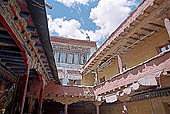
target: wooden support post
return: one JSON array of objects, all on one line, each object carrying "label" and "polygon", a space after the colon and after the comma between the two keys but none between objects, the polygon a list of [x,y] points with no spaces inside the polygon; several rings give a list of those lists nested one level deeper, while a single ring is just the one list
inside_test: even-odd
[{"label": "wooden support post", "polygon": [[20,114],[23,114],[24,107],[25,101],[27,90],[28,81],[29,77],[30,69],[29,67],[27,68],[26,69],[26,73],[25,71],[24,79],[21,86],[22,86],[21,95],[21,103],[20,108],[21,106]]},{"label": "wooden support post", "polygon": [[41,114],[42,106],[43,101],[43,97],[44,85],[41,87],[39,99],[39,105],[38,114]]},{"label": "wooden support post", "polygon": [[165,26],[167,30],[169,36],[170,38],[170,20],[167,18],[164,19]]},{"label": "wooden support post", "polygon": [[123,65],[122,60],[120,56],[121,55],[117,55],[118,61],[119,71],[120,73],[123,72]]},{"label": "wooden support post", "polygon": [[128,114],[128,112],[126,102],[123,102],[123,109],[122,114]]},{"label": "wooden support post", "polygon": [[96,114],[100,114],[100,110],[99,105],[96,105]]},{"label": "wooden support post", "polygon": [[64,113],[64,114],[68,114],[68,104],[65,104]]},{"label": "wooden support post", "polygon": [[97,85],[98,83],[98,69],[97,67],[95,74],[95,81],[94,85]]},{"label": "wooden support post", "polygon": [[32,103],[33,99],[32,97],[29,97],[28,103],[29,102],[28,114],[32,114],[32,109],[33,105],[32,107],[33,101]]}]

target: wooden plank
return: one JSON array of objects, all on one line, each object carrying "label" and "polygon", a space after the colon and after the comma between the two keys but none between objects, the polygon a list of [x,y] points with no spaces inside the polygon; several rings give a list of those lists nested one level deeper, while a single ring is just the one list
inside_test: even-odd
[{"label": "wooden plank", "polygon": [[155,30],[151,29],[142,27],[141,30],[143,30],[149,32],[154,32],[152,31],[158,32]]},{"label": "wooden plank", "polygon": [[11,39],[6,39],[3,37],[4,38],[0,38],[0,42],[3,43],[15,45],[17,44]]},{"label": "wooden plank", "polygon": [[0,49],[0,52],[3,52],[16,54],[20,54],[21,52],[14,51],[10,50],[4,50]]},{"label": "wooden plank", "polygon": [[2,58],[9,59],[13,59],[22,60],[24,59],[20,56],[15,56],[8,54],[10,55],[6,54],[8,55],[1,55],[0,53],[0,58],[4,59]]},{"label": "wooden plank", "polygon": [[5,62],[6,64],[6,66],[16,66],[25,67],[24,63],[17,63],[9,62]]},{"label": "wooden plank", "polygon": [[22,59],[10,58],[1,58],[1,61],[5,61],[5,60],[9,61],[18,62],[24,62],[24,60]]},{"label": "wooden plank", "polygon": [[165,28],[165,26],[159,24],[153,23],[149,23],[150,25],[161,28]]},{"label": "wooden plank", "polygon": [[19,48],[17,46],[16,48],[8,46],[3,46],[5,47],[0,47],[0,50],[5,50],[10,51],[19,52],[20,53],[21,52]]},{"label": "wooden plank", "polygon": [[11,37],[8,33],[7,31],[0,31],[0,38],[12,39],[11,38]]},{"label": "wooden plank", "polygon": [[1,59],[1,62],[12,63],[17,63],[24,64],[24,63],[23,59],[22,61],[14,59],[13,60],[11,59]]},{"label": "wooden plank", "polygon": [[14,82],[16,82],[16,78],[17,79],[15,74],[14,74],[9,71],[10,70],[5,67],[5,66],[0,63],[0,74],[6,77],[10,80]]},{"label": "wooden plank", "polygon": [[15,48],[17,48],[15,44],[11,44],[0,42],[0,46],[9,46]]}]

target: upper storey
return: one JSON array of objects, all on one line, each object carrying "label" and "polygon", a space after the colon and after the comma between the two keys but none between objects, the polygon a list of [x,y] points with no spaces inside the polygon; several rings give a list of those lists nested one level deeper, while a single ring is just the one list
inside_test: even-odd
[{"label": "upper storey", "polygon": [[[144,0],[142,4],[115,30],[110,36],[102,46],[98,48],[98,49],[91,57],[86,63],[83,68],[83,73],[84,83],[82,84],[92,85],[94,81],[94,76],[98,76],[95,78],[98,78],[96,83],[99,82],[103,82],[112,78],[128,70],[145,62],[158,55],[161,51],[165,51],[170,47],[169,44],[169,36],[167,31],[169,31],[167,27],[168,26],[167,21],[170,17],[169,18],[170,12],[169,7],[170,1],[168,0]],[[91,81],[86,81],[84,80],[93,80]]]},{"label": "upper storey", "polygon": [[97,49],[96,42],[84,40],[78,40],[66,38],[60,37],[51,37],[52,44],[54,51],[55,59],[57,63],[63,63],[70,64],[81,65],[85,64],[85,63],[88,59],[96,50]]},{"label": "upper storey", "polygon": [[[16,46],[22,51],[17,53],[21,54],[22,55],[17,57],[23,57],[21,58],[25,61],[22,64],[10,63],[9,70],[11,69],[14,73],[19,73],[19,75],[24,75],[26,69],[35,69],[37,72],[39,76],[45,82],[43,83],[47,83],[50,81],[50,77],[54,77],[55,78],[57,83],[60,83],[58,79],[58,75],[53,55],[52,48],[50,43],[49,30],[48,32],[47,18],[45,8],[45,4],[44,0],[1,0],[0,3],[0,28],[1,26],[0,34],[2,38],[3,39],[5,38],[3,37],[8,37],[11,39],[2,40],[8,43],[9,43],[13,40],[16,44]],[[15,53],[17,49],[15,51],[15,48],[7,47],[1,45],[1,48],[6,48],[7,52],[8,51],[14,50],[14,55],[16,55]],[[0,52],[0,56],[7,56],[11,54],[9,53],[5,54]],[[14,59],[13,55],[10,59]],[[5,61],[9,62],[8,60]]]}]

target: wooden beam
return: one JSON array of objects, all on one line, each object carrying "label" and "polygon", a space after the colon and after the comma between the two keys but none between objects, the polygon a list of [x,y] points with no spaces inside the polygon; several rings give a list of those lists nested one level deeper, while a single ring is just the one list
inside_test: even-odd
[{"label": "wooden beam", "polygon": [[16,75],[15,75],[9,71],[9,69],[5,66],[0,63],[0,74],[6,77],[10,80],[14,82],[16,82],[17,78],[16,79]]},{"label": "wooden beam", "polygon": [[21,57],[21,53],[16,53],[9,51],[0,51],[0,55],[3,55],[14,56],[17,57],[15,56],[20,57]]},{"label": "wooden beam", "polygon": [[0,31],[0,38],[12,39],[11,38],[11,37],[8,33],[7,31]]},{"label": "wooden beam", "polygon": [[0,56],[1,60],[1,61],[5,61],[18,62],[23,63],[25,61],[23,59],[19,59],[11,58],[1,58]]},{"label": "wooden beam", "polygon": [[161,28],[165,28],[165,26],[159,24],[153,23],[149,23],[150,25]]},{"label": "wooden beam", "polygon": [[2,43],[15,45],[17,44],[11,39],[7,39],[3,37],[4,38],[0,38],[0,42]]},{"label": "wooden beam", "polygon": [[132,45],[134,43],[130,42],[125,42],[128,44]]},{"label": "wooden beam", "polygon": [[2,59],[6,58],[4,59],[13,59],[22,60],[24,59],[20,56],[15,56],[6,54],[8,55],[1,55],[1,52],[0,54],[0,58]]},{"label": "wooden beam", "polygon": [[140,37],[140,36],[144,37],[142,36],[146,36],[146,34],[134,33],[136,35]]},{"label": "wooden beam", "polygon": [[5,31],[7,30],[3,27],[0,27],[0,31]]},{"label": "wooden beam", "polygon": [[0,46],[8,46],[12,47],[17,48],[15,44],[12,44],[0,42]]},{"label": "wooden beam", "polygon": [[136,41],[141,39],[135,37],[131,37],[133,36],[129,37],[131,39]]},{"label": "wooden beam", "polygon": [[158,3],[157,3],[152,3],[154,4],[150,7],[157,8],[160,6]]},{"label": "wooden beam", "polygon": [[154,32],[152,31],[158,32],[155,30],[151,29],[142,27],[141,30],[143,30],[149,32]]}]

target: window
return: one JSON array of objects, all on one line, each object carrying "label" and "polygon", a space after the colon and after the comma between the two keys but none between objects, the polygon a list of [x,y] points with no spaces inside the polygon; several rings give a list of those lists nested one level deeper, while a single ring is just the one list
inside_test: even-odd
[{"label": "window", "polygon": [[166,51],[166,47],[162,47],[161,50],[161,52],[165,52]]},{"label": "window", "polygon": [[67,63],[70,63],[71,64],[73,60],[73,54],[69,53],[67,56]]},{"label": "window", "polygon": [[81,64],[85,64],[86,60],[86,56],[85,55],[81,55]]},{"label": "window", "polygon": [[170,49],[170,45],[168,45],[168,49]]},{"label": "window", "polygon": [[100,78],[100,83],[105,82],[105,77],[101,77],[103,78]]},{"label": "window", "polygon": [[81,80],[77,80],[77,85],[81,85]]},{"label": "window", "polygon": [[74,64],[79,64],[79,54],[74,54]]},{"label": "window", "polygon": [[56,51],[54,55],[56,63],[60,62],[59,61],[59,53],[57,52]]},{"label": "window", "polygon": [[60,53],[60,61],[61,63],[65,63],[66,61],[66,54],[67,53],[64,52]]},{"label": "window", "polygon": [[170,44],[165,44],[167,45],[164,45],[158,48],[158,51],[159,53],[164,52],[168,50],[170,50]]}]

